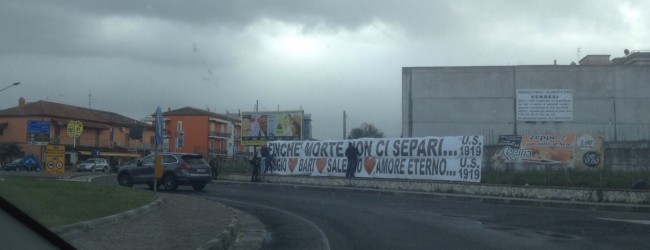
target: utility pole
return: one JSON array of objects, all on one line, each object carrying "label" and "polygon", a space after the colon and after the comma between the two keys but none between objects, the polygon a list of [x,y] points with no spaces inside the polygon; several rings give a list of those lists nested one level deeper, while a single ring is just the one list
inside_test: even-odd
[{"label": "utility pole", "polygon": [[343,140],[347,139],[346,138],[346,111],[343,111]]}]

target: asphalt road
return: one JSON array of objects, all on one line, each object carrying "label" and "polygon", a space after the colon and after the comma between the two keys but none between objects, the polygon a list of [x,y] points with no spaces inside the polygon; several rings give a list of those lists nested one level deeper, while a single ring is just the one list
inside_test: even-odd
[{"label": "asphalt road", "polygon": [[220,182],[207,186],[203,192],[195,192],[188,188],[183,188],[175,193],[203,196],[254,215],[265,224],[268,234],[263,247],[268,249],[476,249],[647,249],[650,244],[650,214],[638,213],[595,211],[485,203],[478,201],[449,200],[424,196],[395,195],[389,192],[383,194],[345,189],[317,189],[269,184],[259,184]]}]

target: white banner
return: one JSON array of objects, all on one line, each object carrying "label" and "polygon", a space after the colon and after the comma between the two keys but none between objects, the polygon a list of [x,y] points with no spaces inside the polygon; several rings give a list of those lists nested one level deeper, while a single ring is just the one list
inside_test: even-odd
[{"label": "white banner", "polygon": [[454,136],[449,137],[391,138],[368,138],[352,140],[318,141],[273,141],[268,143],[271,153],[275,155],[273,173],[284,175],[341,176],[345,176],[348,164],[345,154],[349,142],[353,143],[361,154],[355,176],[369,178],[388,178],[411,179],[443,180],[454,181],[480,182],[483,150],[483,136]]}]

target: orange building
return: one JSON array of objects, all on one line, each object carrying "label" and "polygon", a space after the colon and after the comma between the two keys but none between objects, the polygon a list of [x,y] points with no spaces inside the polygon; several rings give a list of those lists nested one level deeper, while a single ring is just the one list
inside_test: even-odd
[{"label": "orange building", "polygon": [[195,108],[189,107],[163,112],[164,126],[164,132],[163,151],[193,153],[202,154],[206,159],[217,156],[223,158],[231,158],[237,156],[248,155],[245,151],[245,147],[241,145],[241,123],[239,118],[229,116]]},{"label": "orange building", "polygon": [[[105,158],[114,164],[124,160],[138,158],[153,149],[154,128],[149,124],[142,122],[111,112],[73,106],[40,100],[36,102],[28,103],[21,97],[16,107],[0,110],[0,161],[6,162],[13,158],[25,155],[34,155],[42,162],[45,150],[44,144],[51,145],[65,145],[66,157],[66,165],[70,165],[70,155],[74,152],[80,161],[89,158],[98,153],[100,157]],[[35,122],[46,122],[49,126],[49,136],[40,136],[36,140],[28,134],[28,125]],[[80,121],[83,127],[82,134],[74,141],[67,133],[67,128],[70,121]],[[8,152],[9,145],[17,145],[21,150],[16,157]],[[141,134],[141,139],[130,139],[135,134]]]}]

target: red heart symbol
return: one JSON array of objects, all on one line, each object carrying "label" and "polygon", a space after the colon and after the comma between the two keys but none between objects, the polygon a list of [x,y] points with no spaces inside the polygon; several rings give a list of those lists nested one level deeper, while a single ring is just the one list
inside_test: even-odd
[{"label": "red heart symbol", "polygon": [[295,158],[291,159],[289,159],[288,164],[291,172],[293,173],[294,170],[297,165],[297,159]]},{"label": "red heart symbol", "polygon": [[322,174],[323,170],[325,167],[327,163],[327,160],[325,159],[318,159],[316,162],[316,164],[318,172]]},{"label": "red heart symbol", "polygon": [[373,170],[374,170],[376,162],[376,159],[373,157],[365,157],[364,160],[363,164],[366,171],[369,175],[370,175]]}]

